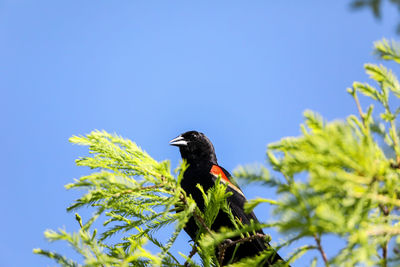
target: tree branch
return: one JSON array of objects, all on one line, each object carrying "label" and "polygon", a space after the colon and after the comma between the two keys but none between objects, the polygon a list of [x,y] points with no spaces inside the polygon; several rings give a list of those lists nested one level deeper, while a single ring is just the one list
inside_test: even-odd
[{"label": "tree branch", "polygon": [[321,241],[319,236],[316,234],[314,234],[314,238],[317,244],[318,249],[320,252],[325,264],[325,266],[329,266],[329,264],[326,254],[323,249],[321,245]]},{"label": "tree branch", "polygon": [[[190,260],[197,252],[197,247],[198,246],[194,245],[188,257]],[[184,262],[184,267],[186,267],[190,266],[189,260],[186,260],[185,264]]]},{"label": "tree branch", "polygon": [[357,108],[363,123],[364,127],[366,126],[365,117],[365,115],[362,110],[361,105],[358,98],[357,93],[358,92],[354,91],[353,97],[355,101]]},{"label": "tree branch", "polygon": [[259,238],[261,239],[265,239],[266,235],[265,234],[255,233],[257,234],[247,237],[246,237],[233,241],[230,239],[226,239],[223,243],[219,244],[218,249],[219,253],[218,258],[219,263],[222,267],[222,263],[224,259],[226,249],[239,243],[251,242],[252,241]]},{"label": "tree branch", "polygon": [[[383,262],[382,266],[385,267],[387,266],[388,242],[384,242],[382,245],[382,256]],[[379,206],[384,216],[387,217],[390,213],[390,211],[388,207],[382,204],[379,205]]]},{"label": "tree branch", "polygon": [[[210,235],[214,235],[213,234],[211,230],[206,224],[204,220],[198,213],[195,209],[194,211],[193,214],[193,216],[204,228]],[[187,204],[186,197],[182,194],[181,194],[180,198],[183,202],[186,206]]]},{"label": "tree branch", "polygon": [[387,254],[388,248],[388,244],[386,241],[386,243],[382,245],[382,251],[383,265],[381,266],[386,267],[387,265]]},{"label": "tree branch", "polygon": [[133,189],[129,189],[121,192],[119,192],[113,195],[113,197],[118,197],[122,195],[129,194],[133,193],[134,192],[145,190],[151,190],[163,187],[167,184],[167,181],[165,177],[163,176],[161,176],[162,183],[161,181],[161,183],[148,186],[145,186]]}]

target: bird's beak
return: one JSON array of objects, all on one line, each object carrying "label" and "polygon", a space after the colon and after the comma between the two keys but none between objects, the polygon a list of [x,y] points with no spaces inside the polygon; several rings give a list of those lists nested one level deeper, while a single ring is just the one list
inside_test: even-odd
[{"label": "bird's beak", "polygon": [[185,137],[179,136],[175,138],[170,141],[169,144],[171,145],[180,147],[181,146],[187,146],[188,142],[183,138]]}]

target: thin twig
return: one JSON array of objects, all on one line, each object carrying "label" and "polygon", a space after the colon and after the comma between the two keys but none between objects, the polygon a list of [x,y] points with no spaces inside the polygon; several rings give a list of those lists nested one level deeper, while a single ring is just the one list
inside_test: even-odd
[{"label": "thin twig", "polygon": [[387,265],[387,256],[388,244],[387,242],[383,245],[382,246],[382,252],[383,262],[383,266],[386,267]]},{"label": "thin twig", "polygon": [[383,214],[383,215],[387,216],[391,213],[390,212],[387,206],[383,205],[384,204],[379,204],[379,206]]},{"label": "thin twig", "polygon": [[252,241],[255,239],[265,239],[266,235],[265,234],[255,233],[257,234],[247,237],[243,238],[233,241],[231,239],[227,239],[222,243],[218,246],[219,256],[219,263],[221,266],[225,256],[225,253],[226,249],[239,243],[251,242]]},{"label": "thin twig", "polygon": [[[193,216],[203,227],[210,235],[214,235],[213,234],[211,230],[207,225],[204,220],[198,213],[196,210],[194,210],[193,215]],[[185,203],[183,204],[187,205],[187,202],[185,197],[182,193],[180,196],[180,199]]]},{"label": "thin twig", "polygon": [[326,254],[323,249],[321,245],[321,241],[319,236],[316,234],[314,234],[314,238],[317,244],[318,249],[320,252],[325,264],[325,266],[329,266],[329,264]]},{"label": "thin twig", "polygon": [[[400,166],[400,156],[398,150],[399,152],[399,143],[398,136],[394,119],[391,119],[390,121],[390,125],[392,129],[393,135],[392,137],[394,149],[396,154],[396,160],[397,166]],[[383,105],[387,114],[393,115],[393,114],[390,109],[389,104],[386,102],[382,102]]]},{"label": "thin twig", "polygon": [[361,118],[364,126],[366,126],[365,117],[365,115],[362,110],[361,105],[360,103],[356,92],[354,92],[353,96],[356,103],[357,108]]},{"label": "thin twig", "polygon": [[210,229],[206,224],[203,218],[199,215],[197,211],[195,210],[193,214],[193,215],[198,222],[200,222],[200,223],[208,233],[208,234],[213,235],[212,231]]},{"label": "thin twig", "polygon": [[119,192],[113,195],[113,197],[118,197],[122,195],[129,194],[139,191],[148,190],[160,188],[165,186],[167,182],[164,179],[160,184],[156,184],[154,185],[141,187],[133,189],[129,189],[121,192]]},{"label": "thin twig", "polygon": [[[190,259],[196,254],[198,250],[197,251],[197,246],[195,245],[193,245],[193,247],[188,257]],[[189,260],[185,260],[187,261],[184,263],[184,265],[186,267],[190,266]]]},{"label": "thin twig", "polygon": [[[198,213],[195,209],[192,216],[196,219],[195,220],[199,222],[207,232],[209,234],[212,236],[213,236],[213,234],[211,230],[207,225],[204,220]],[[196,245],[194,244],[193,248],[188,257],[190,258],[194,256],[197,252],[198,251]],[[185,194],[180,194],[179,198],[187,207],[187,202]],[[185,266],[189,266],[189,261],[186,261],[184,265]]]},{"label": "thin twig", "polygon": [[75,219],[77,220],[79,224],[81,229],[83,229],[82,219],[78,213],[75,214]]},{"label": "thin twig", "polygon": [[[397,133],[396,126],[393,119],[392,121],[391,119],[390,123],[391,127],[393,130],[393,144],[395,148],[395,152],[399,150],[397,150],[398,148],[398,138]],[[400,156],[397,152],[396,154],[396,162],[399,167],[400,165]]]},{"label": "thin twig", "polygon": [[[382,247],[382,252],[383,266],[385,267],[387,266],[387,262],[388,242],[384,242],[381,247]],[[379,206],[384,216],[387,217],[390,213],[390,211],[388,207],[382,204],[379,204]]]}]

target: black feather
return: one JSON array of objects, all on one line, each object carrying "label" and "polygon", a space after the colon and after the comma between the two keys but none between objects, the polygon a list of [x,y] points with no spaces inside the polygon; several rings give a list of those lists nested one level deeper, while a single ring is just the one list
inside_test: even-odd
[{"label": "black feather", "polygon": [[[250,224],[251,220],[258,222],[257,218],[253,212],[249,213],[244,213],[244,206],[246,199],[238,186],[234,185],[229,182],[231,175],[223,168],[218,165],[213,145],[205,135],[196,131],[190,131],[183,134],[171,141],[171,145],[179,146],[180,151],[182,158],[188,162],[189,166],[184,173],[181,185],[187,194],[192,196],[200,210],[204,211],[204,200],[201,192],[196,185],[200,184],[203,188],[205,192],[214,186],[217,179],[216,174],[211,173],[211,169],[216,165],[223,173],[219,174],[225,177],[224,181],[228,183],[227,190],[233,193],[227,200],[233,215],[237,218],[244,224]],[[247,257],[256,256],[261,252],[269,248],[269,244],[264,240],[257,238],[252,241],[242,243],[237,250],[234,257],[233,263]],[[227,213],[220,210],[211,228],[217,232],[222,226],[234,229],[234,227]],[[196,223],[192,217],[187,224],[185,230],[194,241],[199,230]],[[283,259],[277,253],[273,252],[264,266],[269,266]],[[233,256],[234,246],[230,246],[225,252],[223,265],[227,264]],[[264,234],[262,230],[258,230],[257,233]],[[173,140],[180,140],[179,144],[176,142]],[[231,240],[235,240],[241,237],[236,237]]]}]

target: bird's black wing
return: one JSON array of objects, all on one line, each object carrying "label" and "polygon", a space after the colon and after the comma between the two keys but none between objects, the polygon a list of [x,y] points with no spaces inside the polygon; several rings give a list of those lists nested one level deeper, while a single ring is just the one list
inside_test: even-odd
[{"label": "bird's black wing", "polygon": [[[228,184],[227,190],[233,193],[228,199],[228,202],[233,215],[239,219],[243,224],[250,224],[251,220],[255,222],[259,222],[257,218],[253,212],[245,213],[244,209],[244,205],[247,201],[243,193],[237,184],[232,183],[232,177],[229,172],[222,167],[218,166],[222,171],[226,179],[221,174],[221,181],[222,181]],[[264,239],[257,238],[250,242],[246,242],[242,244],[240,249],[238,249],[236,257],[241,258],[254,255],[254,251],[260,252],[266,250],[269,245]],[[275,262],[282,259],[276,252],[272,252],[276,255],[270,258],[266,266]],[[257,233],[264,234],[261,229],[256,231]]]}]

